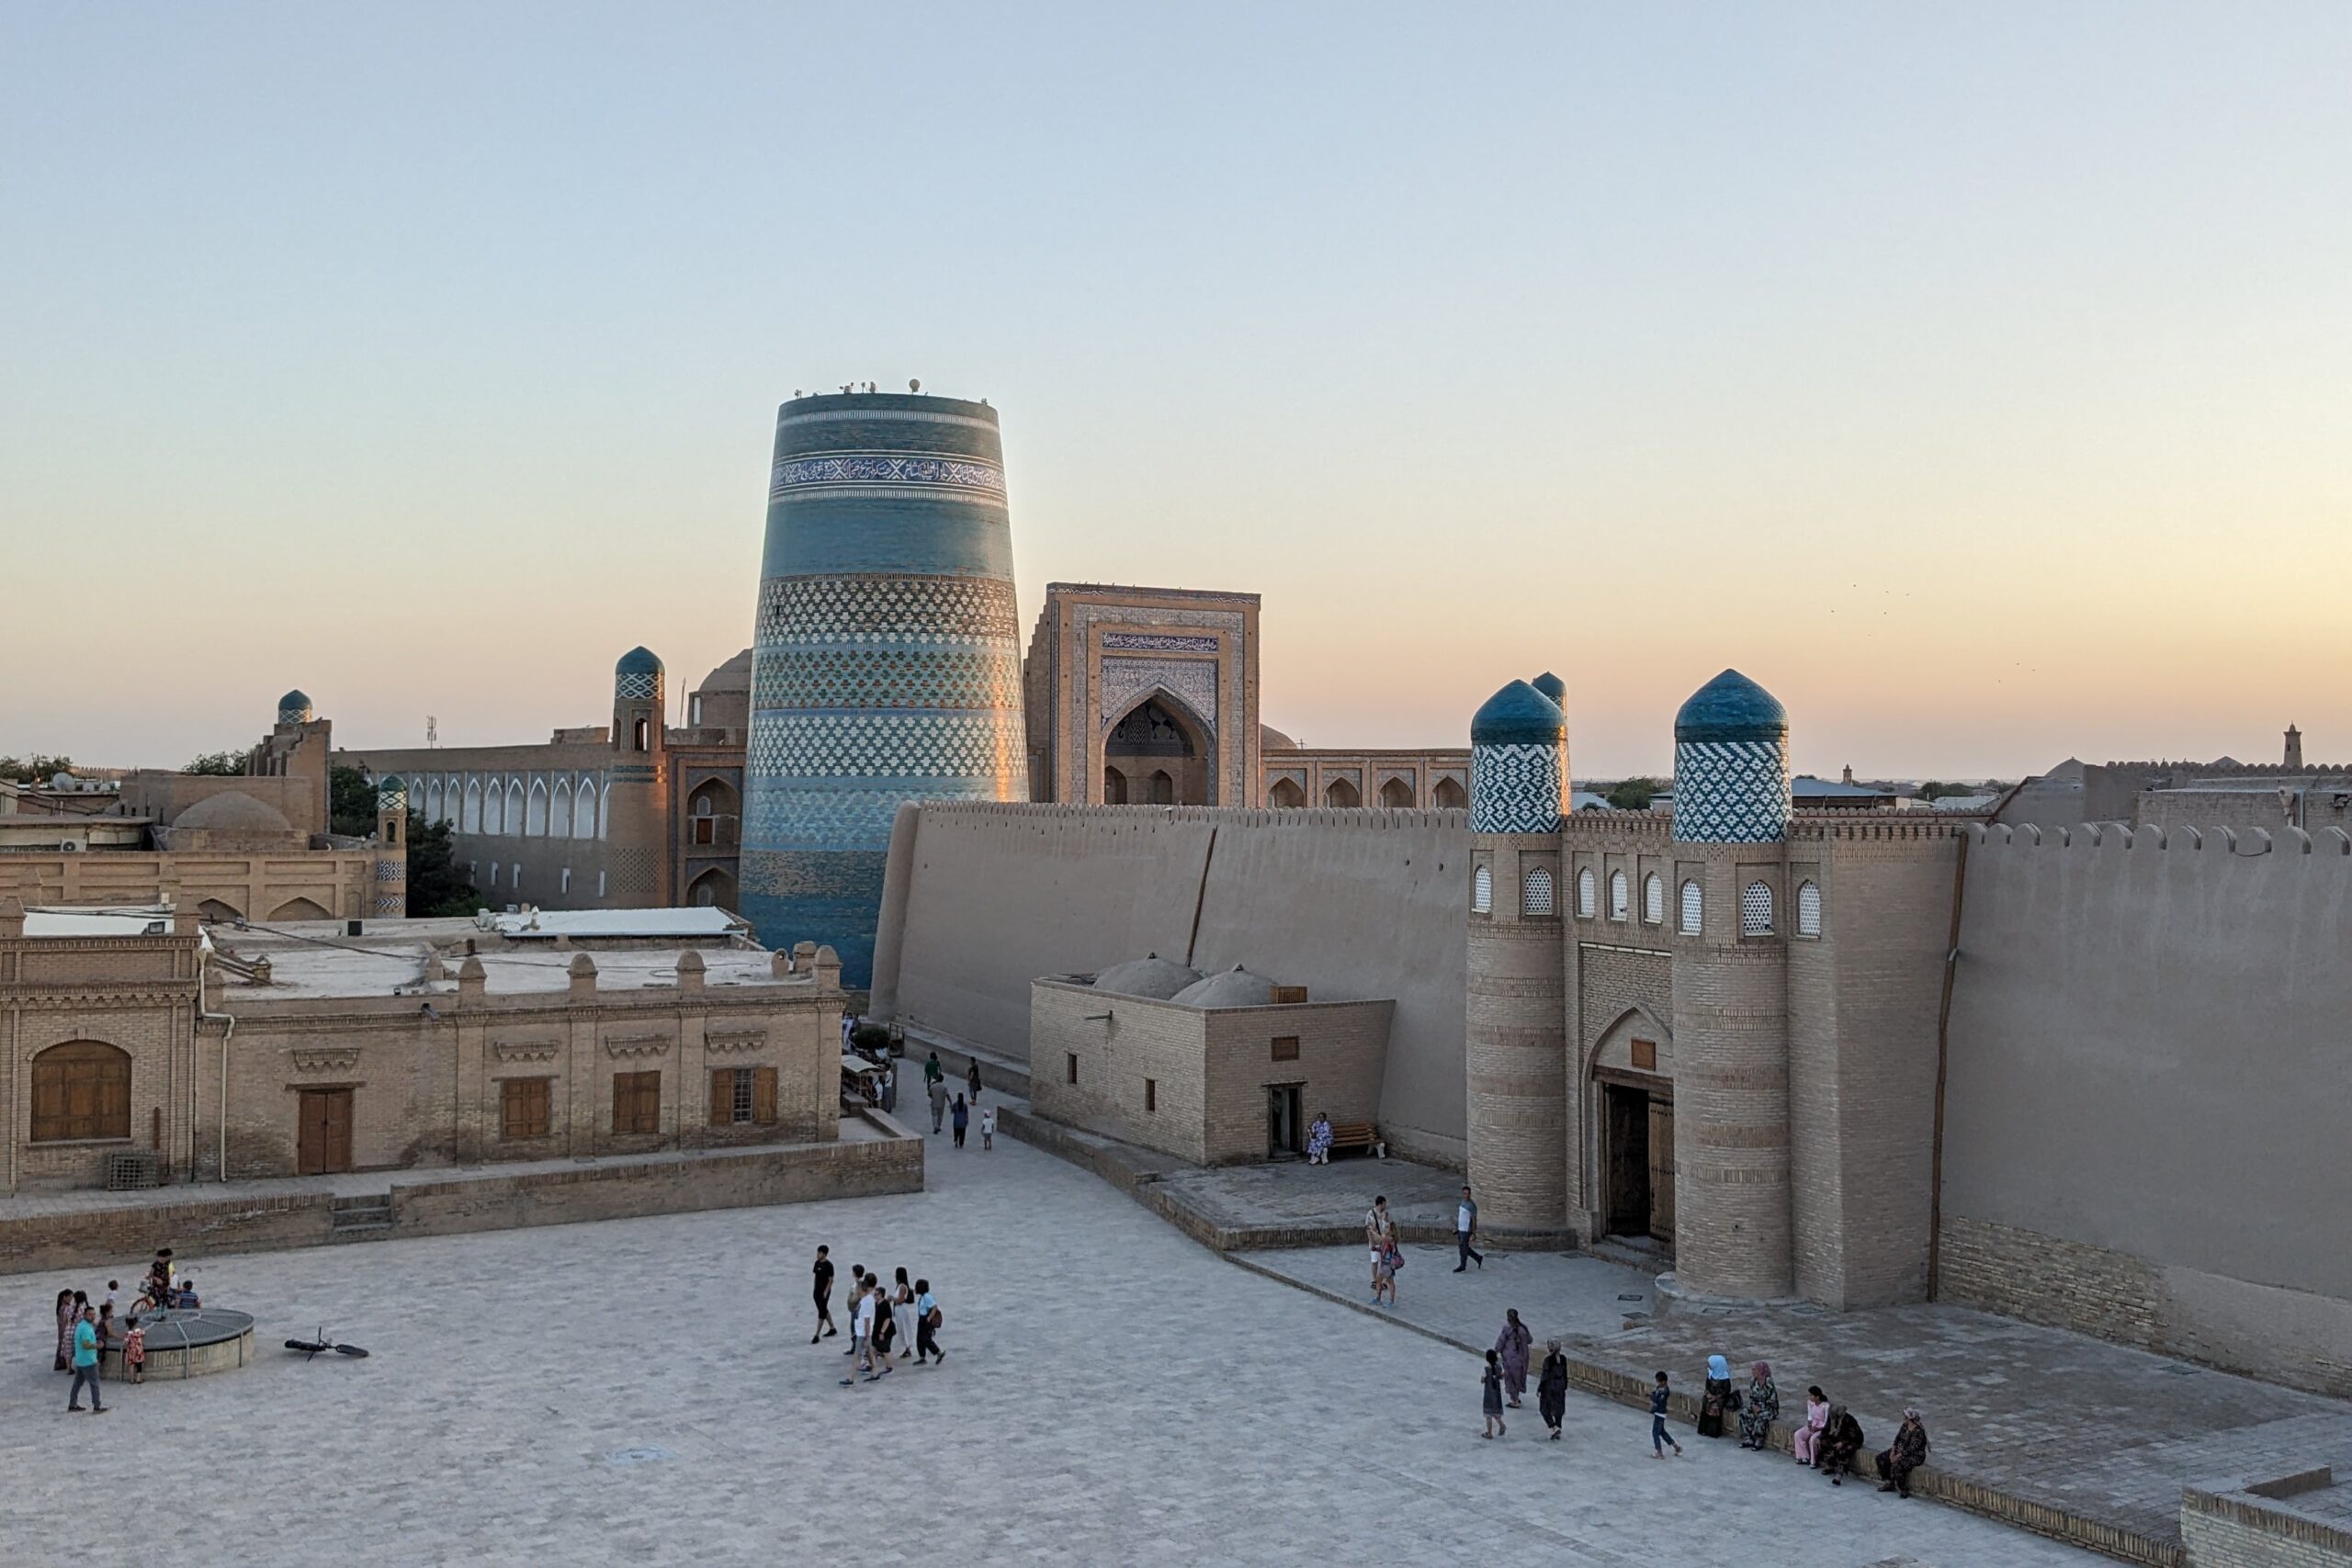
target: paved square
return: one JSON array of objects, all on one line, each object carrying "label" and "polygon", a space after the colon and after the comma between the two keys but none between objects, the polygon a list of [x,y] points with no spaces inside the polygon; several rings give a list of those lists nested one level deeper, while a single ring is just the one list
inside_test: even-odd
[{"label": "paved square", "polygon": [[[1543,1443],[1532,1397],[1502,1441],[1480,1440],[1476,1363],[1457,1350],[1225,1263],[1092,1178],[1015,1143],[957,1151],[933,1139],[928,1193],[193,1261],[209,1301],[256,1313],[263,1348],[256,1367],[183,1384],[107,1389],[118,1408],[104,1418],[62,1416],[66,1379],[48,1371],[53,1292],[104,1285],[101,1274],[11,1276],[0,1288],[16,1350],[2,1370],[0,1562],[81,1558],[209,1563],[841,1561],[913,1562],[1340,1564],[1533,1561],[1618,1568],[1729,1559],[1838,1568],[1914,1561],[1929,1568],[2098,1562],[2088,1554],[1936,1506],[1827,1486],[1785,1461],[1695,1443],[1680,1462],[1650,1460],[1642,1415],[1572,1396],[1566,1441]],[[842,1390],[841,1340],[808,1346],[808,1262],[821,1240],[839,1260],[929,1274],[943,1299],[949,1361]],[[300,1361],[277,1343],[321,1325],[375,1351],[368,1361]]]}]

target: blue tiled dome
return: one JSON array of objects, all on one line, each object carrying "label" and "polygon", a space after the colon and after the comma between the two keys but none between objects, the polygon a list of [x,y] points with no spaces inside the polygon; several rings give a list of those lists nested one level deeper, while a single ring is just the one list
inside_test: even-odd
[{"label": "blue tiled dome", "polygon": [[278,705],[281,710],[297,709],[310,710],[313,705],[311,698],[300,689],[290,690],[280,698]]},{"label": "blue tiled dome", "polygon": [[1561,708],[1527,681],[1514,681],[1498,691],[1475,714],[1470,727],[1473,746],[1522,744],[1549,745],[1557,743],[1566,733],[1566,722]]},{"label": "blue tiled dome", "polygon": [[661,674],[664,668],[659,658],[641,645],[627,652],[617,662],[616,668],[616,675],[644,674]]},{"label": "blue tiled dome", "polygon": [[1727,669],[1696,691],[1678,711],[1673,729],[1677,742],[1783,740],[1789,728],[1786,710],[1777,699],[1747,677]]},{"label": "blue tiled dome", "polygon": [[1555,674],[1548,671],[1534,679],[1530,682],[1536,691],[1565,711],[1566,683]]}]

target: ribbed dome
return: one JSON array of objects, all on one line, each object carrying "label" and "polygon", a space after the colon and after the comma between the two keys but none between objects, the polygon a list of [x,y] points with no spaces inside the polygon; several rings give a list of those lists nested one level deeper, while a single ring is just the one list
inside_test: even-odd
[{"label": "ribbed dome", "polygon": [[1156,999],[1170,999],[1201,980],[1199,972],[1182,964],[1162,959],[1154,953],[1144,958],[1113,965],[1100,972],[1093,982],[1095,989],[1115,994]]},{"label": "ribbed dome", "polygon": [[1233,969],[1202,979],[1170,998],[1180,1004],[1204,1008],[1238,1008],[1269,1006],[1272,999],[1272,982],[1238,965]]},{"label": "ribbed dome", "polygon": [[1567,723],[1560,707],[1524,680],[1512,682],[1496,693],[1472,717],[1471,737],[1472,745],[1555,744],[1564,737]]},{"label": "ribbed dome", "polygon": [[1777,699],[1747,677],[1728,668],[1699,689],[1680,707],[1675,720],[1674,732],[1677,742],[1781,740],[1789,729],[1786,710]]},{"label": "ribbed dome", "polygon": [[242,791],[227,791],[203,799],[179,814],[170,825],[175,830],[185,829],[238,833],[287,833],[292,831],[288,819],[276,808]]},{"label": "ribbed dome", "polygon": [[616,675],[642,674],[661,674],[664,668],[661,660],[643,646],[638,646],[623,655],[616,666]]},{"label": "ribbed dome", "polygon": [[1541,694],[1565,712],[1566,684],[1556,674],[1547,671],[1529,682]]}]

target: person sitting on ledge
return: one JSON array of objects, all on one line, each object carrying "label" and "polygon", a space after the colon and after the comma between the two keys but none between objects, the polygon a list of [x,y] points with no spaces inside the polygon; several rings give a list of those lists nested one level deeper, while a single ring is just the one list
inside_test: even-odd
[{"label": "person sitting on ledge", "polygon": [[1882,1479],[1881,1492],[1894,1492],[1904,1497],[1910,1497],[1909,1481],[1910,1473],[1924,1462],[1929,1446],[1920,1413],[1916,1407],[1906,1407],[1891,1449],[1876,1455],[1876,1468]]},{"label": "person sitting on ledge", "polygon": [[1318,1111],[1310,1127],[1306,1151],[1309,1164],[1328,1165],[1333,1136],[1332,1126],[1326,1112]]},{"label": "person sitting on ledge", "polygon": [[1842,1474],[1851,1471],[1854,1460],[1862,1448],[1865,1438],[1859,1422],[1846,1406],[1833,1403],[1830,1406],[1826,1423],[1815,1449],[1820,1469],[1828,1472],[1832,1485],[1842,1485]]}]

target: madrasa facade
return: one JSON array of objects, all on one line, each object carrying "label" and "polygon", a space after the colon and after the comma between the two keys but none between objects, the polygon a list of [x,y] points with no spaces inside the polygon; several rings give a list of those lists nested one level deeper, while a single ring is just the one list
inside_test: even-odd
[{"label": "madrasa facade", "polygon": [[847,390],[793,399],[778,411],[752,644],[673,703],[662,660],[641,647],[616,664],[608,723],[556,729],[547,742],[467,748],[352,748],[335,760],[405,782],[413,808],[452,828],[458,863],[491,901],[560,909],[712,904],[744,914],[767,942],[820,940],[840,951],[845,985],[868,983],[886,853],[897,808],[908,800],[1340,808],[1461,807],[1468,797],[1466,750],[1312,749],[1261,723],[1258,594],[1052,582],[1023,648],[1013,585],[1011,525],[998,412],[984,400]]}]

